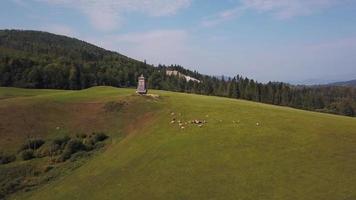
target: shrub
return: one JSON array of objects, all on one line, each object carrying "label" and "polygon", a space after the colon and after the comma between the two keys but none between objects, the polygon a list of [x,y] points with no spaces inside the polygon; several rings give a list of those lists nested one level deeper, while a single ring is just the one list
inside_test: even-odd
[{"label": "shrub", "polygon": [[63,146],[56,144],[51,144],[48,149],[48,154],[49,156],[53,155],[57,155],[64,147],[65,146],[61,147]]},{"label": "shrub", "polygon": [[80,139],[88,138],[86,137],[88,136],[84,133],[80,133],[82,134],[76,134],[76,137]]},{"label": "shrub", "polygon": [[29,149],[35,150],[41,147],[45,142],[44,140],[40,139],[32,139],[30,140],[29,140],[21,146],[20,151],[26,150]]},{"label": "shrub", "polygon": [[67,150],[71,152],[72,153],[74,153],[80,151],[86,150],[86,146],[79,140],[75,139],[71,139],[73,140],[70,140],[66,146],[65,150]]},{"label": "shrub", "polygon": [[89,137],[90,138],[87,138],[83,140],[83,144],[85,144],[87,146],[91,146],[95,145],[95,142],[93,138]]},{"label": "shrub", "polygon": [[16,156],[12,155],[8,155],[3,153],[0,153],[0,164],[7,164],[12,162],[16,160]]},{"label": "shrub", "polygon": [[67,144],[67,143],[71,138],[69,136],[65,136],[63,137],[57,138],[53,140],[52,144],[61,146]]},{"label": "shrub", "polygon": [[93,133],[94,137],[93,138],[95,143],[98,142],[100,142],[105,140],[109,137],[105,134],[103,133]]},{"label": "shrub", "polygon": [[41,149],[34,151],[34,156],[37,158],[43,158],[43,157],[59,155],[60,154],[62,149],[61,146],[60,146],[56,144],[48,144],[50,145],[46,145],[41,148]]},{"label": "shrub", "polygon": [[71,155],[77,152],[82,151],[86,151],[88,150],[87,146],[83,144],[80,140],[76,139],[71,139],[67,144],[63,152],[58,161],[62,162],[65,161],[71,157]]},{"label": "shrub", "polygon": [[23,160],[29,160],[34,158],[34,151],[31,149],[27,149],[23,151],[22,150],[21,156]]}]

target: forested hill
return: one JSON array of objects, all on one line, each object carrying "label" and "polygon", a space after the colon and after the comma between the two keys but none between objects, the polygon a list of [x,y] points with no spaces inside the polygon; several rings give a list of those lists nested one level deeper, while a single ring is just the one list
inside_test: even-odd
[{"label": "forested hill", "polygon": [[125,87],[135,85],[137,73],[146,73],[153,68],[150,66],[117,53],[109,51],[76,39],[44,32],[36,31],[0,30],[0,54],[2,75],[0,80],[1,85],[6,86],[45,88],[78,89],[86,88],[96,85],[115,85]]},{"label": "forested hill", "polygon": [[76,39],[64,36],[56,35],[50,33],[37,31],[25,31],[5,30],[0,32],[0,42],[2,50],[6,53],[8,52],[6,50],[10,50],[10,54],[14,52],[25,55],[42,57],[43,56],[50,58],[57,58],[61,57],[65,58],[69,58],[73,60],[77,60],[94,61],[99,59],[103,59],[104,55],[111,55],[116,53],[114,53],[106,50]]},{"label": "forested hill", "polygon": [[[172,66],[164,66],[160,65],[156,67],[127,57],[118,53],[106,50],[76,39],[44,32],[34,31],[6,30],[0,30],[0,86],[9,86],[31,88],[76,89],[82,89],[99,85],[105,85],[119,87],[135,87],[137,83],[137,78],[141,73],[148,77],[149,88],[173,91],[193,93],[243,99],[271,104],[287,106],[304,109],[352,116],[356,116],[356,88],[350,87],[328,86],[313,87],[295,86],[278,82],[270,82],[266,84],[259,83],[251,79],[245,78],[238,75],[227,79],[203,75],[176,65]],[[199,80],[201,82],[187,81],[183,78],[178,76],[166,76],[166,69],[176,70],[183,74]]]}]

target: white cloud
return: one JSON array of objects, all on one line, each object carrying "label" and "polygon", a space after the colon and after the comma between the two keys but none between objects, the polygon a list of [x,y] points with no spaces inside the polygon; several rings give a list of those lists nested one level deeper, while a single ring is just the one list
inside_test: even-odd
[{"label": "white cloud", "polygon": [[226,21],[227,21],[231,20],[243,14],[245,10],[245,8],[243,7],[236,7],[231,9],[225,10],[213,16],[207,18],[202,21],[201,25],[205,27],[210,27],[218,25]]},{"label": "white cloud", "polygon": [[156,64],[162,63],[169,64],[174,63],[178,63],[182,62],[184,57],[187,53],[188,47],[188,33],[183,30],[157,30],[148,32],[135,34],[129,34],[116,36],[114,41],[116,41],[121,48],[130,55],[137,57],[142,60],[146,59],[150,62]]},{"label": "white cloud", "polygon": [[176,14],[178,10],[189,6],[192,0],[89,0],[35,0],[37,1],[44,2],[57,5],[64,5],[64,6],[77,9],[82,12],[89,17],[90,21],[93,26],[99,30],[106,31],[110,31],[120,26],[123,20],[123,15],[131,12],[135,12],[142,13],[147,15],[156,17],[160,16],[164,16]]},{"label": "white cloud", "polygon": [[242,0],[242,4],[245,8],[255,10],[262,12],[269,12],[273,15],[279,18],[292,18],[290,17],[309,15],[318,12],[322,11],[338,3],[347,2],[344,0]]},{"label": "white cloud", "polygon": [[275,17],[279,19],[287,19],[299,16],[305,16],[310,15],[321,12],[332,7],[333,6],[350,2],[350,0],[239,0],[240,4],[234,8],[223,11],[206,19],[202,20],[202,25],[207,27],[214,26],[227,21],[234,19],[242,14],[247,11],[253,11],[261,13],[268,13]]},{"label": "white cloud", "polygon": [[98,38],[87,38],[87,40],[99,46],[116,51],[133,58],[141,60],[147,60],[148,63],[155,64],[185,64],[192,54],[192,53],[189,35],[185,30],[155,30],[153,31],[145,32],[114,35]]}]

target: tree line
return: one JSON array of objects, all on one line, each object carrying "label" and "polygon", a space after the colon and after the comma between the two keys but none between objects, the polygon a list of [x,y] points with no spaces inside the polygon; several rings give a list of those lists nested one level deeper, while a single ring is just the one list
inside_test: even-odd
[{"label": "tree line", "polygon": [[167,90],[181,92],[194,93],[206,95],[210,95],[241,99],[264,103],[291,107],[308,110],[338,114],[349,116],[356,116],[356,88],[352,87],[330,86],[296,86],[281,82],[269,82],[265,84],[238,75],[230,78],[207,76],[202,75],[198,73],[187,70],[184,71],[185,74],[201,80],[200,83],[191,81],[187,82],[184,78],[168,76],[164,73],[167,69],[180,71],[183,68],[179,66],[159,66],[157,71],[150,75],[148,82],[150,88]]}]

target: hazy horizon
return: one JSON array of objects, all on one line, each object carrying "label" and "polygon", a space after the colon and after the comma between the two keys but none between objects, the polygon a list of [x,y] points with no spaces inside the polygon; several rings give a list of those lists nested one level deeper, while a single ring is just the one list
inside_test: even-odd
[{"label": "hazy horizon", "polygon": [[281,81],[296,84],[319,84],[356,79],[356,11],[356,3],[350,0],[241,0],[210,1],[196,0],[149,0],[145,1],[133,0],[72,1],[68,0],[6,0],[1,2],[0,15],[0,29],[23,29],[40,30],[74,37],[123,54],[138,60],[145,60],[152,64],[178,64],[204,74],[233,76],[239,74],[262,82],[271,81]]}]

